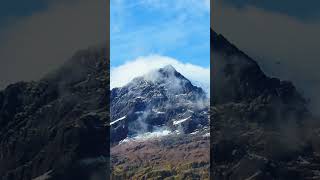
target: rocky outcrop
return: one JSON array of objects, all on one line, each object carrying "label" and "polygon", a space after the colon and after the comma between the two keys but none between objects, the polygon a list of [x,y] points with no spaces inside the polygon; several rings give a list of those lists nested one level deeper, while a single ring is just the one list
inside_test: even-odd
[{"label": "rocky outcrop", "polygon": [[20,82],[9,86],[0,92],[0,180],[11,180],[50,179],[68,180],[72,179],[85,180],[95,177],[98,179],[105,179],[108,161],[109,148],[108,139],[108,128],[107,124],[109,115],[108,111],[109,93],[108,82],[109,84],[109,77],[108,73],[109,65],[105,48],[91,48],[77,53],[58,70],[48,75],[41,80],[36,82]]}]

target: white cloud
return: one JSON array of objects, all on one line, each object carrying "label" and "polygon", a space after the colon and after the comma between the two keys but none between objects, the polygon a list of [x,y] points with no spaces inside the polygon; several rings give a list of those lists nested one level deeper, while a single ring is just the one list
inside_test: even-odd
[{"label": "white cloud", "polygon": [[171,65],[179,72],[187,78],[192,81],[193,84],[202,87],[208,94],[210,85],[210,69],[208,66],[207,68],[188,63],[184,63],[176,59],[170,57],[157,55],[150,55],[148,56],[139,57],[131,61],[129,61],[119,66],[111,68],[111,73],[110,86],[111,88],[120,87],[124,86],[134,78],[138,76],[141,76],[153,70],[161,68],[167,65]]}]

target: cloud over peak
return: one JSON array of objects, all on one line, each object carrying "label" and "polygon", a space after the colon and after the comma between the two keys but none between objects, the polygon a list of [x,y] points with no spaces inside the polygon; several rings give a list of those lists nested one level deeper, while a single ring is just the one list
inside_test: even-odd
[{"label": "cloud over peak", "polygon": [[194,85],[199,86],[204,89],[207,93],[209,92],[210,82],[210,67],[203,67],[188,63],[184,63],[174,58],[166,56],[156,55],[158,54],[152,54],[154,55],[142,56],[137,58],[133,60],[127,62],[119,66],[111,68],[111,75],[110,86],[111,88],[120,87],[124,86],[136,77],[141,76],[148,73],[153,70],[161,68],[167,65],[171,65],[179,72],[184,76],[190,80]]}]

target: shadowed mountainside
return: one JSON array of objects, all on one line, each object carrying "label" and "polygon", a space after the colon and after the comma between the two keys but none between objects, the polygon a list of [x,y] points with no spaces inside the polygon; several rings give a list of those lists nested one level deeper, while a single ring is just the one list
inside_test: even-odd
[{"label": "shadowed mountainside", "polygon": [[290,179],[296,180],[309,179],[320,179],[320,138],[319,133],[320,127],[319,123],[311,114],[306,107],[306,102],[293,85],[292,83],[274,78],[267,77],[261,70],[255,61],[237,48],[221,35],[211,31],[211,51],[212,55],[211,84],[211,175],[212,179],[230,179],[234,180],[249,179],[254,180],[275,179],[279,180]]},{"label": "shadowed mountainside", "polygon": [[0,92],[0,180],[13,180],[48,179],[71,180],[69,179],[86,180],[92,178],[101,179],[105,179],[109,155],[109,146],[107,139],[109,132],[107,125],[109,114],[108,106],[109,98],[109,61],[106,48],[92,48],[78,52],[59,69],[45,77],[41,80],[36,82],[21,82],[10,85],[5,89]]}]

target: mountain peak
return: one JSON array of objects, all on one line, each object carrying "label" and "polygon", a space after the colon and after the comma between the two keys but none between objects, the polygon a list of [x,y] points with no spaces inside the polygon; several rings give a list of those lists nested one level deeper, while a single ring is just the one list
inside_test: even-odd
[{"label": "mountain peak", "polygon": [[160,68],[160,70],[168,72],[176,72],[176,69],[171,65],[167,65],[162,68]]},{"label": "mountain peak", "polygon": [[[158,69],[154,70],[142,76],[137,77],[124,86],[117,88],[112,89],[111,96],[123,96],[121,95],[129,96],[132,98],[143,96],[146,97],[151,97],[155,94],[162,94],[165,98],[174,97],[177,95],[185,94],[195,99],[206,99],[207,97],[205,91],[201,88],[193,85],[190,80],[185,77],[177,71],[175,69],[172,65],[168,65]],[[130,91],[130,93],[126,92]]]},{"label": "mountain peak", "polygon": [[164,78],[167,79],[168,79],[168,78],[172,80],[172,78],[173,78],[189,82],[189,80],[179,72],[171,65],[167,65],[163,67],[150,73],[151,74],[157,74],[159,75],[155,77],[159,78],[156,80],[160,80]]},{"label": "mountain peak", "polygon": [[172,65],[167,65],[163,67],[152,72],[151,73],[151,74],[154,73],[152,74],[156,73],[161,74],[162,77],[167,77],[165,78],[174,77],[180,79],[185,79],[187,80],[184,76],[177,71]]},{"label": "mountain peak", "polygon": [[178,81],[190,82],[191,83],[188,79],[181,74],[171,65],[167,65],[163,67],[158,69],[153,70],[141,76],[134,78],[132,82],[128,84],[139,82],[141,81],[143,82],[145,81],[152,82],[157,84],[162,83],[168,83]]},{"label": "mountain peak", "polygon": [[300,111],[305,111],[305,101],[301,94],[299,93],[291,82],[283,81],[277,78],[268,77],[261,69],[256,61],[244,52],[239,49],[222,35],[215,32],[211,28],[211,43],[214,45],[211,49],[213,62],[211,72],[212,77],[211,82],[212,82],[211,95],[212,104],[223,104],[233,102],[241,102],[255,99],[259,97],[273,97],[271,99],[278,99],[275,101],[288,105],[295,106],[296,109],[303,109]]}]

